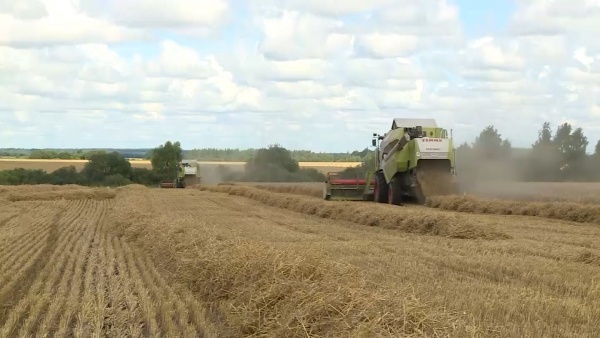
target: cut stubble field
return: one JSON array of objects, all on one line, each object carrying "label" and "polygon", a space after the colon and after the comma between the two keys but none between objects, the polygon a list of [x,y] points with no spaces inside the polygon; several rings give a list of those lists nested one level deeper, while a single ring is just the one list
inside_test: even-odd
[{"label": "cut stubble field", "polygon": [[[322,201],[319,185],[257,185],[227,185],[182,189],[152,189],[139,186],[97,189],[69,186],[0,187],[0,328],[3,336],[49,335],[86,337],[90,336],[279,337],[368,337],[393,336],[512,337],[592,337],[600,330],[600,225],[592,218],[569,220],[544,211],[532,216],[489,211],[506,209],[505,202],[469,197],[470,209],[455,201],[436,200],[441,205],[400,207],[370,203]],[[530,210],[548,208],[548,203],[519,201],[521,205],[530,205]],[[600,206],[589,202],[582,206],[590,213]]]}]

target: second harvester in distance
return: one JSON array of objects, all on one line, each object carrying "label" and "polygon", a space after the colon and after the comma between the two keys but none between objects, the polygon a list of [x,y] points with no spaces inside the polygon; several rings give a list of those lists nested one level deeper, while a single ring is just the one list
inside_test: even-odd
[{"label": "second harvester in distance", "polygon": [[382,136],[375,133],[372,144],[375,148],[375,169],[367,173],[366,179],[360,179],[352,180],[335,178],[335,174],[328,174],[324,195],[324,199],[347,200],[373,200],[377,202],[400,205],[405,201],[415,201],[420,204],[424,204],[427,197],[437,195],[444,195],[456,193],[457,189],[455,177],[455,155],[453,143],[446,129],[438,127],[435,119],[418,119],[396,118],[393,122],[390,130]]}]

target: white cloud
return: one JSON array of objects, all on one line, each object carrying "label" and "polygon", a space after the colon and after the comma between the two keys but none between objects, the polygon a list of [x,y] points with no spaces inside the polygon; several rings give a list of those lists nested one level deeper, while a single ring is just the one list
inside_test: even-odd
[{"label": "white cloud", "polygon": [[48,13],[44,4],[37,0],[0,0],[0,13],[7,13],[17,18],[29,20],[38,19],[45,17]]},{"label": "white cloud", "polygon": [[[82,14],[67,0],[46,1],[45,6],[48,15],[18,15],[14,13],[0,13],[0,44],[5,45],[23,47],[39,47],[43,46],[88,43],[113,43],[148,38],[148,34],[142,31],[119,26],[104,20],[98,19]],[[33,21],[32,17],[38,19]]]},{"label": "white cloud", "polygon": [[231,6],[227,0],[173,0],[169,1],[153,0],[73,0],[76,4],[77,8],[93,16],[105,18],[116,23],[132,27],[147,28],[166,27],[164,28],[198,27],[214,28],[222,24],[227,20]]},{"label": "white cloud", "polygon": [[0,0],[0,124],[10,126],[11,133],[0,132],[0,141],[7,146],[102,146],[121,147],[154,146],[168,139],[180,139],[186,147],[256,147],[278,142],[292,148],[311,148],[315,150],[349,150],[368,146],[371,132],[385,132],[394,116],[432,116],[449,129],[453,128],[458,141],[471,141],[484,126],[493,124],[515,144],[526,147],[533,142],[542,123],[547,120],[555,125],[567,119],[579,122],[595,145],[600,101],[600,45],[595,36],[600,27],[598,5],[592,1],[518,1],[519,7],[505,32],[482,36],[470,30],[465,34],[458,8],[446,0],[387,0],[334,2],[306,0],[236,2],[217,0],[159,2],[155,0],[28,0],[12,1]]}]

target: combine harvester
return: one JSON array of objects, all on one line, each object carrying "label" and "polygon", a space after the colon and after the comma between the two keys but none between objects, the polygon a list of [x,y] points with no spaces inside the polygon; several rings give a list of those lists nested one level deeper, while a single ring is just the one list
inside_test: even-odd
[{"label": "combine harvester", "polygon": [[159,187],[162,188],[184,188],[189,185],[194,185],[200,183],[199,169],[199,164],[194,160],[183,160],[178,166],[173,180],[164,180],[160,182]]},{"label": "combine harvester", "polygon": [[423,205],[428,196],[453,194],[457,192],[457,187],[455,177],[455,153],[452,139],[448,134],[447,130],[438,127],[435,119],[413,119],[395,118],[392,124],[391,130],[382,136],[374,133],[372,143],[375,148],[375,169],[367,171],[366,178],[339,178],[339,173],[328,173],[323,195],[325,200],[352,200],[371,201],[400,205],[410,200]]}]

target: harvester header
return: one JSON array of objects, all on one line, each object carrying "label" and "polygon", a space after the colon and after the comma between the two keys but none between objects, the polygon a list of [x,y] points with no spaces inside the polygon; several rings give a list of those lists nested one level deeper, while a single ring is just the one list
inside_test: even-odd
[{"label": "harvester header", "polygon": [[[455,161],[454,144],[446,129],[439,127],[434,119],[406,118],[394,118],[390,130],[383,135],[373,134],[372,144],[375,148],[375,166],[372,171],[367,172],[366,179],[356,181],[356,188],[357,192],[352,199],[357,200],[373,200],[377,202],[400,205],[405,201],[412,200],[422,204],[428,196],[452,194],[456,192],[455,175]],[[328,177],[324,194],[326,199],[349,199],[348,185],[342,185],[344,189],[343,193],[336,187],[340,186],[337,179]]]}]

